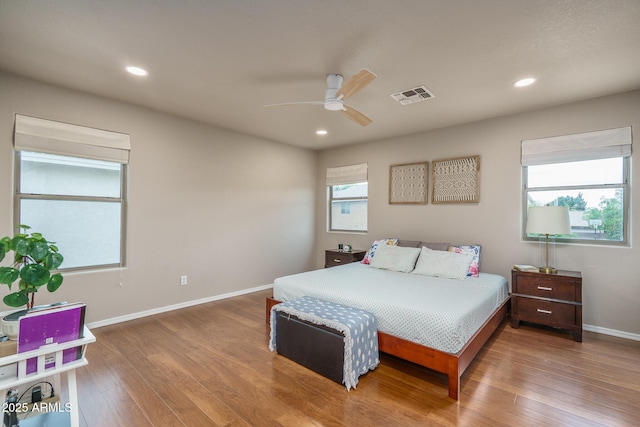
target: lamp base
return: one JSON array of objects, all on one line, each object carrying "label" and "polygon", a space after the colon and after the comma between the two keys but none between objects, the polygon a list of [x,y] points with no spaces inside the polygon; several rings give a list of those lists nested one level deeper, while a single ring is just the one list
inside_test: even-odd
[{"label": "lamp base", "polygon": [[540,273],[551,274],[557,274],[558,272],[559,271],[555,268],[553,267],[539,267],[539,271]]}]

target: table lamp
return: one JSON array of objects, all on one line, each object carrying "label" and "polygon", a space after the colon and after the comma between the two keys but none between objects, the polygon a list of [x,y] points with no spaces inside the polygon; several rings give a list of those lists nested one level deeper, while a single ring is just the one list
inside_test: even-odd
[{"label": "table lamp", "polygon": [[539,272],[550,274],[557,274],[557,269],[549,265],[549,235],[562,235],[570,234],[571,230],[568,206],[541,206],[539,207],[530,207],[528,211],[526,229],[526,234],[541,234],[546,236],[545,243],[545,267],[539,267]]}]

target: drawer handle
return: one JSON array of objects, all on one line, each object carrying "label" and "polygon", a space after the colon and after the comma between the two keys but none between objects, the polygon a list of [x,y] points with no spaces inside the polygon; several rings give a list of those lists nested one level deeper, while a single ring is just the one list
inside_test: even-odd
[{"label": "drawer handle", "polygon": [[538,286],[537,289],[540,290],[547,291],[551,291],[554,289],[551,287]]},{"label": "drawer handle", "polygon": [[333,261],[337,263],[340,263],[342,261],[339,259],[334,259]]},{"label": "drawer handle", "polygon": [[552,314],[552,312],[553,311],[549,310],[540,309],[538,307],[537,312],[547,314]]}]

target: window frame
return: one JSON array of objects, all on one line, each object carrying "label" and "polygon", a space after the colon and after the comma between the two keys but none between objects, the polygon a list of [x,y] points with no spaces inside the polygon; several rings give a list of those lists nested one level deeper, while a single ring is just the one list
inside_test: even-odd
[{"label": "window frame", "polygon": [[[120,260],[116,263],[80,266],[67,268],[62,267],[58,270],[67,272],[76,271],[98,270],[113,268],[124,268],[127,264],[126,244],[127,228],[127,175],[128,163],[120,163],[120,197],[91,196],[21,193],[21,176],[22,158],[21,153],[28,150],[16,150],[14,158],[15,163],[14,172],[14,225],[21,224],[21,200],[39,200],[91,202],[120,203]],[[82,159],[85,157],[69,154],[63,156]]]},{"label": "window frame", "polygon": [[[522,198],[521,202],[522,214],[521,238],[523,241],[534,242],[539,241],[539,236],[529,236],[526,232],[527,215],[529,206],[528,201],[528,196],[529,192],[555,191],[574,191],[596,189],[622,189],[623,193],[623,236],[622,241],[589,239],[580,239],[560,237],[556,236],[554,240],[558,243],[593,245],[601,246],[630,247],[630,217],[631,193],[630,188],[631,166],[631,156],[621,156],[623,171],[622,182],[617,184],[566,185],[558,186],[528,188],[528,165],[522,165]],[[550,162],[545,164],[558,163],[556,162]],[[571,163],[568,161],[561,163]]]},{"label": "window frame", "polygon": [[[327,185],[328,197],[328,202],[327,206],[328,210],[328,232],[347,233],[366,234],[368,231],[368,198],[369,193],[368,188],[368,181],[362,181],[358,182],[355,182],[348,184]],[[356,201],[358,200],[365,200],[367,203],[367,227],[365,230],[343,229],[337,229],[333,227],[333,211],[332,207],[334,201]],[[334,191],[333,187],[337,186],[346,185],[351,185],[362,184],[367,183],[367,197],[363,196],[339,197],[335,198],[333,193]]]}]

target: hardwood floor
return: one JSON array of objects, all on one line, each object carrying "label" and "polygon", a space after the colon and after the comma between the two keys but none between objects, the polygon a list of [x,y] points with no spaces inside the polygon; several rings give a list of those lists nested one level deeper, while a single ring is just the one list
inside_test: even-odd
[{"label": "hardwood floor", "polygon": [[98,340],[87,349],[89,365],[77,370],[81,425],[90,427],[137,426],[431,426],[636,426],[640,417],[640,343],[585,331],[582,343],[574,342],[567,334],[524,324],[518,329],[502,324],[462,377],[460,402],[447,398],[447,384],[445,376],[383,354],[379,368],[360,378],[357,389],[347,392],[344,387],[268,350],[268,330],[264,320],[264,298],[272,293],[268,290],[92,330]]}]

